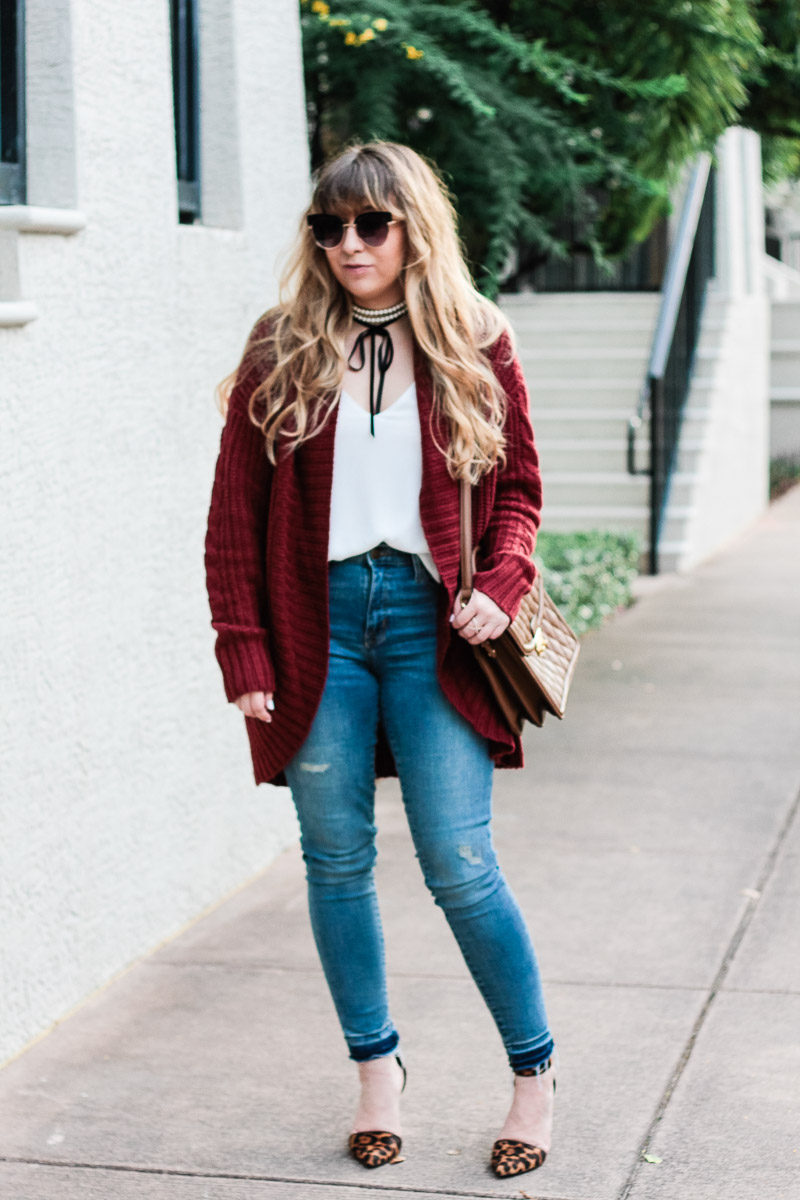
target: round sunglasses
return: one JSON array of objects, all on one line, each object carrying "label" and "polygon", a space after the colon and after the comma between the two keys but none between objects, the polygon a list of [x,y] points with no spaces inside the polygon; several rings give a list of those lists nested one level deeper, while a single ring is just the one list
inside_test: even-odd
[{"label": "round sunglasses", "polygon": [[335,248],[341,243],[346,229],[352,227],[361,241],[369,247],[380,247],[388,237],[389,226],[399,222],[403,218],[394,218],[390,212],[376,211],[366,211],[357,215],[353,222],[346,223],[338,216],[323,213],[307,215],[307,222],[317,245],[326,250]]}]

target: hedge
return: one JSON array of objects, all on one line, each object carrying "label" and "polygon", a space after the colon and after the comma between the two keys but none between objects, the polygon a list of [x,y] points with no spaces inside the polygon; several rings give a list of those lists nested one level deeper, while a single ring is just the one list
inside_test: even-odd
[{"label": "hedge", "polygon": [[629,606],[632,601],[632,585],[637,576],[640,553],[639,539],[634,535],[592,530],[583,532],[542,532],[538,537],[535,559],[542,570],[545,587],[577,635],[597,627],[619,608]]}]

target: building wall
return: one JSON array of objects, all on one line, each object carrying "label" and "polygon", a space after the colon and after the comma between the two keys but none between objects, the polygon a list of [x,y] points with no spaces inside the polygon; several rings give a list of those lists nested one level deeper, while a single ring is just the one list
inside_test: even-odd
[{"label": "building wall", "polygon": [[213,470],[222,422],[213,399],[213,385],[235,365],[251,323],[276,297],[276,261],[290,242],[309,189],[297,4],[292,0],[203,0],[201,11],[204,218],[199,225],[179,225],[177,215],[168,2],[162,0],[122,6],[113,0],[28,0],[28,211],[0,210],[0,388],[5,568],[0,576],[3,784],[0,799],[0,957],[4,966],[0,1061],[14,1054],[95,989],[261,870],[296,833],[287,790],[254,786],[242,716],[226,702],[216,661],[203,575],[203,544]]}]

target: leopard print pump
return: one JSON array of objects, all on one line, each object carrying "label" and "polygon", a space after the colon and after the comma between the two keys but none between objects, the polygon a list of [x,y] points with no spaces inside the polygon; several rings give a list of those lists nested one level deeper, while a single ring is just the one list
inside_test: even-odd
[{"label": "leopard print pump", "polygon": [[[348,1140],[349,1153],[363,1166],[370,1169],[393,1163],[399,1156],[403,1139],[398,1135],[384,1130],[371,1130],[352,1133]],[[407,1075],[406,1069],[398,1054],[394,1055],[404,1077],[400,1093],[405,1090]]]},{"label": "leopard print pump", "polygon": [[494,1174],[500,1177],[508,1177],[528,1172],[541,1167],[546,1158],[546,1152],[541,1148],[522,1141],[509,1139],[498,1139],[493,1146],[491,1158],[491,1166]]},{"label": "leopard print pump", "polygon": [[[492,1170],[496,1176],[503,1178],[530,1172],[542,1166],[548,1153],[542,1148],[521,1140],[502,1138],[495,1141],[492,1150],[490,1164]],[[549,1058],[537,1067],[517,1070],[515,1074],[530,1076],[542,1074],[551,1067],[553,1059]],[[556,1081],[553,1077],[553,1092],[556,1088]]]},{"label": "leopard print pump", "polygon": [[384,1131],[364,1131],[350,1134],[348,1142],[351,1155],[366,1168],[376,1168],[391,1163],[398,1157],[402,1144],[400,1136]]}]

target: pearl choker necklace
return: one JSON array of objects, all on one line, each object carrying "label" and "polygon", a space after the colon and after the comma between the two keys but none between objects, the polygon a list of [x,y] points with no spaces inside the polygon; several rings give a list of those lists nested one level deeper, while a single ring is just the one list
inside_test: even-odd
[{"label": "pearl choker necklace", "polygon": [[407,305],[404,301],[390,307],[381,309],[370,309],[354,304],[352,308],[353,317],[360,323],[372,326],[385,325],[395,321],[406,314],[408,310]]}]

